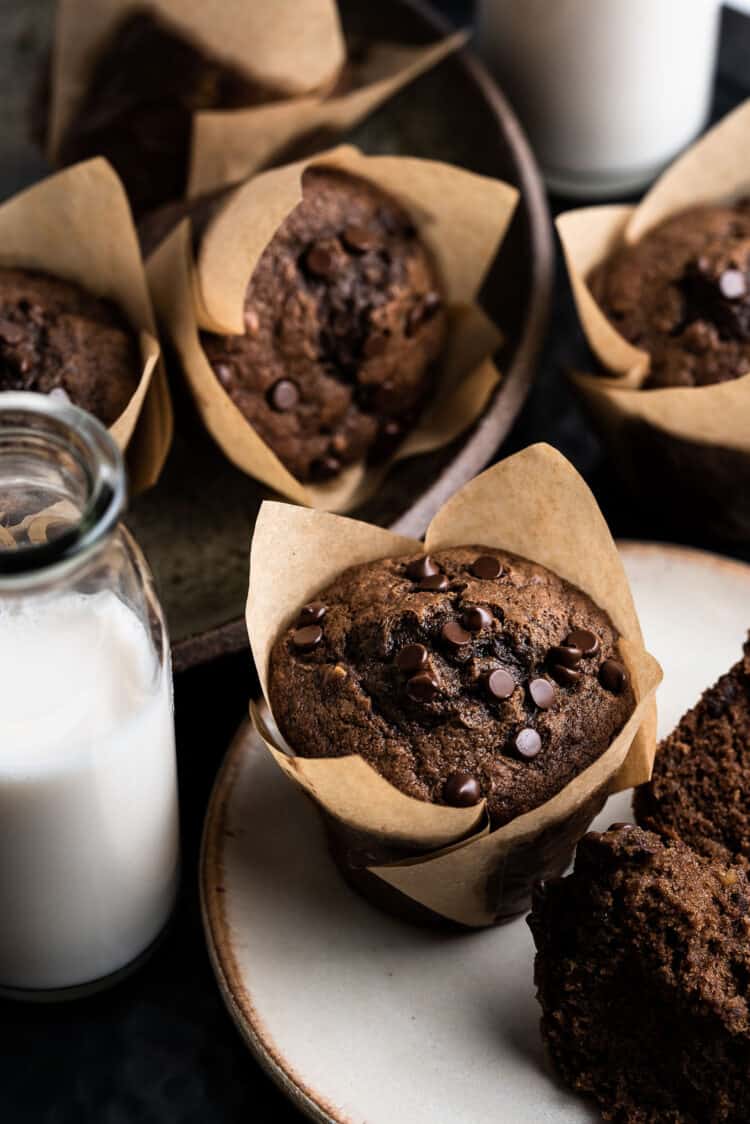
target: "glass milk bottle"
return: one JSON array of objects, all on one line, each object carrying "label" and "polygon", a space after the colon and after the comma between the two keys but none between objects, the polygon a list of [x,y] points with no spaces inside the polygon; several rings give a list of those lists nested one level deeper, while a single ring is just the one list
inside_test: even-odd
[{"label": "glass milk bottle", "polygon": [[118,522],[125,506],[126,488],[122,457],[108,433],[96,420],[67,403],[38,394],[2,393],[0,397],[0,886],[0,993],[21,998],[62,998],[107,985],[140,961],[160,934],[173,909],[178,873],[177,792],[170,657],[164,620],[145,561],[134,540]]}]

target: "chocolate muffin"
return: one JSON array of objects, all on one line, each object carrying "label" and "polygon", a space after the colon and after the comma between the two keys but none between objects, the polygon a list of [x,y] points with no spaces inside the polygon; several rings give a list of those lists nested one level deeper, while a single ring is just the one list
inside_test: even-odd
[{"label": "chocolate muffin", "polygon": [[141,360],[136,337],[117,308],[111,302],[93,296],[75,283],[28,270],[1,268],[0,273],[0,390],[23,390],[43,393],[64,392],[73,403],[93,414],[108,427],[121,415],[137,387],[140,377]]},{"label": "chocolate muffin", "polygon": [[722,206],[697,206],[673,216],[647,233],[636,245],[624,247],[592,272],[588,282],[591,292],[615,328],[632,344],[651,354],[651,368],[643,388],[709,385],[750,374],[750,199]]},{"label": "chocolate muffin", "polygon": [[457,806],[474,804],[485,796],[492,826],[496,828],[548,800],[604,752],[635,708],[632,688],[617,651],[618,634],[607,615],[582,592],[536,563],[500,550],[471,546],[382,560],[349,568],[307,605],[275,643],[270,660],[269,703],[281,731],[296,753],[310,758],[359,754],[397,789],[420,800]]},{"label": "chocolate muffin", "polygon": [[303,173],[303,199],[287,217],[263,253],[249,281],[245,301],[245,335],[220,336],[203,332],[202,345],[216,376],[245,417],[298,481],[322,481],[336,476],[344,466],[369,457],[377,460],[392,451],[415,421],[433,385],[436,361],[445,337],[446,321],[436,269],[407,214],[395,200],[367,181],[333,169],[314,167]]},{"label": "chocolate muffin", "polygon": [[750,1117],[750,1014],[750,885],[743,869],[704,859],[682,844],[633,827],[615,825],[607,834],[590,833],[580,841],[573,874],[538,887],[529,921],[537,948],[535,979],[542,1011],[542,1035],[554,1065],[569,1086],[596,1099],[604,1119],[622,1124],[744,1124]]},{"label": "chocolate muffin", "polygon": [[750,640],[744,646],[743,658],[705,692],[695,707],[684,716],[676,728],[659,746],[651,781],[637,790],[634,802],[635,817],[643,826],[671,837],[679,838],[704,855],[725,862],[738,861],[747,866],[750,861],[750,646]]},{"label": "chocolate muffin", "polygon": [[193,114],[202,110],[249,107],[276,99],[281,93],[260,85],[245,74],[194,44],[176,27],[145,9],[131,11],[112,33],[100,52],[81,102],[60,143],[57,155],[59,163],[68,164],[98,155],[106,156],[122,179],[136,215],[182,195],[186,187]]}]

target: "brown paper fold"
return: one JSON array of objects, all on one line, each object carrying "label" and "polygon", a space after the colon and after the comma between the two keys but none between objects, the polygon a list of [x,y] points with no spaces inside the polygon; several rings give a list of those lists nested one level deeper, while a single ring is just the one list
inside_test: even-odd
[{"label": "brown paper fold", "polygon": [[[487,883],[516,849],[557,825],[598,792],[615,792],[649,778],[655,751],[654,693],[662,673],[646,649],[621,560],[593,495],[569,463],[548,445],[535,445],[489,469],[460,490],[433,519],[425,538],[426,551],[473,543],[510,550],[543,565],[579,587],[608,612],[620,633],[619,653],[631,676],[637,708],[605,753],[548,802],[497,830],[488,832],[483,813],[474,823],[456,819],[456,809],[414,801],[398,792],[356,756],[318,759],[291,756],[273,723],[255,706],[252,713],[262,737],[282,770],[336,820],[392,843],[412,842],[414,858],[368,869],[382,880],[439,915],[469,925],[490,924],[496,915]],[[415,551],[419,544],[376,527],[329,514],[266,501],[261,508],[251,547],[247,626],[256,665],[266,699],[269,657],[275,638],[303,604],[349,565]],[[442,851],[420,855],[435,839]],[[412,818],[414,804],[422,804],[418,821]]]},{"label": "brown paper fold", "polygon": [[[149,281],[160,324],[176,351],[199,410],[211,434],[234,465],[297,504],[334,511],[348,510],[373,493],[395,460],[433,450],[453,440],[480,416],[500,378],[492,359],[501,336],[474,301],[514,211],[518,193],[509,185],[437,162],[397,157],[369,157],[345,145],[312,158],[259,174],[235,190],[215,215],[203,236],[196,261],[193,256],[189,220],[184,220],[156,250],[147,263]],[[397,199],[408,212],[435,259],[447,303],[449,329],[433,401],[392,459],[374,469],[356,463],[326,485],[304,485],[294,478],[252,428],[217,380],[200,345],[200,329],[236,334],[243,331],[243,305],[247,283],[266,245],[301,197],[301,176],[312,165],[335,167],[372,181]]]},{"label": "brown paper fold", "polygon": [[141,378],[132,399],[109,430],[122,451],[126,451],[132,491],[140,491],[156,482],[163,466],[172,438],[172,412],[145,272],[127,199],[120,181],[108,163],[99,158],[73,166],[18,194],[0,207],[0,266],[35,269],[77,283],[95,295],[113,300],[138,335],[142,360]]},{"label": "brown paper fold", "polygon": [[53,155],[84,94],[97,56],[118,25],[129,13],[146,7],[216,57],[237,68],[262,85],[289,97],[313,91],[332,83],[344,62],[345,53],[335,0],[206,0],[188,4],[181,0],[107,0],[58,0],[52,75],[52,95],[50,125],[50,150]]},{"label": "brown paper fold", "polygon": [[650,359],[646,352],[629,344],[608,320],[588,289],[587,278],[593,269],[621,245],[634,244],[655,225],[693,205],[719,203],[747,194],[750,184],[750,99],[720,122],[667,169],[637,206],[608,206],[583,208],[560,215],[557,223],[580,321],[592,351],[612,377],[575,373],[572,377],[600,428],[614,441],[627,425],[639,424],[682,441],[744,453],[750,452],[750,375],[714,385],[641,390],[649,371]]},{"label": "brown paper fold", "polygon": [[436,43],[415,47],[391,43],[375,43],[368,47],[364,63],[353,67],[355,87],[342,94],[329,97],[314,95],[252,108],[196,113],[193,122],[192,147],[187,189],[188,198],[196,198],[248,178],[267,166],[300,140],[311,135],[326,137],[327,142],[353,128],[397,92],[465,44],[468,34],[457,32]]}]

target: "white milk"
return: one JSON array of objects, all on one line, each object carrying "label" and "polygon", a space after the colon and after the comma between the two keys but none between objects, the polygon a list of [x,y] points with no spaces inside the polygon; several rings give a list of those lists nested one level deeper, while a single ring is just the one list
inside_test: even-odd
[{"label": "white milk", "polygon": [[718,33],[719,0],[479,0],[477,44],[521,118],[549,186],[571,194],[602,195],[631,190],[646,183],[699,133],[708,116]]},{"label": "white milk", "polygon": [[73,592],[0,607],[0,899],[0,987],[52,990],[97,980],[127,965],[150,945],[169,917],[176,889],[178,846],[174,731],[169,670],[161,673],[140,621],[111,591],[88,596]]}]

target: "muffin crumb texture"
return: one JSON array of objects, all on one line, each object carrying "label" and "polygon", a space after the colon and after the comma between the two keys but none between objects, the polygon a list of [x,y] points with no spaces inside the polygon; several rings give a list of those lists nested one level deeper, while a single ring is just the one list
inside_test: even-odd
[{"label": "muffin crumb texture", "polygon": [[574,872],[568,877],[538,885],[529,922],[537,948],[535,979],[542,1011],[542,1034],[551,1059],[567,1085],[597,1100],[603,1119],[621,1124],[745,1124],[750,1118],[750,1019],[750,886],[743,868],[700,857],[680,841],[670,841],[631,825],[614,825],[606,834],[590,833],[579,843]]}]

